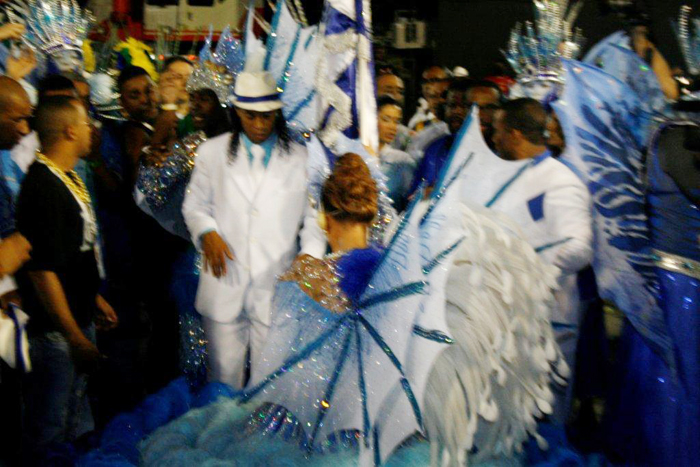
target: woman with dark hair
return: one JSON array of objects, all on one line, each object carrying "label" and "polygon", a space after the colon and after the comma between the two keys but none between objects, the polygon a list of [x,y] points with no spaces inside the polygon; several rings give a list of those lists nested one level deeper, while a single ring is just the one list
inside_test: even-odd
[{"label": "woman with dark hair", "polygon": [[137,203],[142,210],[156,219],[165,230],[189,240],[189,234],[181,213],[186,188],[194,165],[198,147],[206,140],[224,134],[231,126],[228,113],[214,90],[207,88],[201,88],[190,91],[190,112],[178,129],[179,140],[169,142],[159,147],[152,147],[151,151],[160,153],[161,164],[141,164],[138,174],[135,196]]},{"label": "woman with dark hair", "polygon": [[[201,88],[190,92],[190,97],[189,101],[190,111],[186,119],[191,119],[192,125],[195,131],[202,131],[210,138],[220,135],[231,129],[231,122],[224,103],[221,102],[215,91],[209,88]],[[188,134],[180,134],[181,138]]]},{"label": "woman with dark hair", "polygon": [[[190,112],[178,128],[179,139],[168,143],[162,147],[152,147],[152,151],[160,153],[163,162],[156,164],[140,164],[134,196],[138,205],[145,213],[152,217],[167,231],[187,240],[190,238],[182,213],[182,205],[200,144],[227,131],[230,126],[228,114],[215,90],[208,87],[193,86],[188,83],[190,90]],[[201,321],[194,307],[195,298],[199,277],[196,265],[198,256],[195,247],[179,240],[184,244],[171,258],[172,262],[167,287],[178,311],[179,319],[180,368],[193,383],[204,383],[206,379],[206,366],[204,346],[200,342],[202,338]],[[178,317],[171,313],[167,322],[171,344],[167,349],[172,352],[178,345],[177,331]],[[167,320],[162,318],[160,325]]]},{"label": "woman with dark hair", "polygon": [[387,195],[392,199],[394,207],[399,213],[405,208],[408,194],[413,179],[416,163],[408,153],[394,148],[392,144],[395,139],[403,117],[402,109],[399,103],[393,98],[389,96],[380,96],[377,101],[379,145],[379,165],[382,172],[386,177]]}]

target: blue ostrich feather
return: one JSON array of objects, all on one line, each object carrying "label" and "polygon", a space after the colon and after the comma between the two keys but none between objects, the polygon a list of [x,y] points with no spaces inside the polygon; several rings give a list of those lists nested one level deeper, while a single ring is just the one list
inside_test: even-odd
[{"label": "blue ostrich feather", "polygon": [[364,249],[357,249],[341,257],[337,263],[337,268],[340,278],[340,287],[347,297],[353,301],[357,301],[362,293],[365,291],[374,271],[374,266],[378,263],[383,253],[377,248],[371,247]]}]

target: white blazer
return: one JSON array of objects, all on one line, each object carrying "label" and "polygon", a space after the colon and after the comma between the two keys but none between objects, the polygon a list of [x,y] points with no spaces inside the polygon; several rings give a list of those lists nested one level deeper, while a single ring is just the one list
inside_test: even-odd
[{"label": "white blazer", "polygon": [[227,260],[227,275],[219,279],[209,272],[202,271],[196,300],[196,308],[204,316],[222,323],[230,323],[242,313],[244,303],[254,303],[254,310],[246,309],[247,313],[266,324],[270,324],[270,309],[276,277],[287,270],[298,253],[298,242],[303,253],[322,258],[326,250],[325,236],[317,224],[317,215],[308,202],[306,171],[306,148],[292,142],[289,152],[284,153],[278,145],[273,150],[268,166],[256,185],[245,146],[240,142],[237,156],[232,163],[228,155],[231,133],[226,133],[204,143],[199,147],[196,162],[183,204],[183,214],[194,243],[199,246],[201,235],[215,229],[229,246],[235,257],[234,261]]},{"label": "white blazer", "polygon": [[[587,188],[572,170],[556,159],[549,157],[527,168],[515,179],[516,174],[533,161],[507,161],[490,152],[475,153],[475,157],[466,168],[461,181],[462,199],[468,203],[483,206],[490,202],[499,191],[503,190],[501,196],[492,204],[491,209],[504,213],[519,225],[526,239],[545,261],[559,268],[560,272],[558,280],[561,289],[555,293],[556,304],[552,321],[561,324],[580,324],[579,297],[577,282],[577,273],[591,263],[593,252],[593,239],[590,196]],[[504,188],[511,181],[510,185]]]}]

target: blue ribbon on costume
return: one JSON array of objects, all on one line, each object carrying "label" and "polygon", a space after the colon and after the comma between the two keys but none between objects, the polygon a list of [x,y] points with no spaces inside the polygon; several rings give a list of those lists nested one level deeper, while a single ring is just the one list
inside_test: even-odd
[{"label": "blue ribbon on costume", "polygon": [[326,27],[326,36],[337,34],[341,34],[349,30],[354,29],[358,26],[359,21],[354,20],[332,7],[330,7],[327,14]]},{"label": "blue ribbon on costume", "polygon": [[546,151],[540,155],[539,155],[534,158],[528,163],[519,169],[517,173],[502,186],[493,197],[490,201],[485,204],[485,207],[488,208],[492,207],[500,198],[524,172],[533,167],[537,165],[551,155],[550,151]]},{"label": "blue ribbon on costume", "polygon": [[16,363],[17,369],[24,373],[27,371],[27,367],[22,350],[22,332],[24,328],[20,323],[16,313],[17,306],[11,303],[10,302],[7,312],[8,317],[13,321],[15,328],[15,343]]},{"label": "blue ribbon on costume", "polygon": [[234,97],[237,103],[252,103],[265,102],[280,101],[280,93],[277,93],[269,95],[256,97],[250,97],[240,96],[234,93]]},{"label": "blue ribbon on costume", "polygon": [[436,330],[428,330],[421,327],[417,325],[414,325],[413,330],[413,334],[418,336],[438,343],[450,345],[454,343],[454,340],[440,331]]}]

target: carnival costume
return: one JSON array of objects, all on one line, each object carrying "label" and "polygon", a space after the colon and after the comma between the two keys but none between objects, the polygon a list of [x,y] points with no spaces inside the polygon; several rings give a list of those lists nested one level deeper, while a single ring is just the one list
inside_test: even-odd
[{"label": "carnival costume", "polygon": [[[607,440],[610,448],[628,462],[661,465],[695,465],[700,455],[700,439],[698,382],[700,378],[700,330],[697,316],[698,284],[697,148],[691,150],[690,137],[698,133],[697,113],[679,114],[680,120],[664,123],[651,139],[648,156],[644,159],[651,117],[635,90],[600,70],[573,61],[567,64],[567,90],[556,106],[568,141],[581,148],[581,158],[573,161],[585,176],[594,198],[594,221],[597,243],[594,263],[602,296],[613,300],[626,316],[626,325],[620,345],[620,370],[607,417]],[[690,30],[689,11],[686,6],[681,13],[681,44],[692,70],[697,70],[698,36]],[[691,105],[698,97],[691,94],[681,98],[679,105]]]},{"label": "carnival costume", "polygon": [[[467,203],[501,213],[518,225],[526,239],[544,261],[557,267],[559,287],[555,294],[556,302],[551,319],[557,341],[570,368],[574,368],[580,327],[584,315],[578,283],[579,273],[589,265],[592,255],[592,237],[589,194],[585,186],[572,170],[545,150],[540,154],[525,160],[507,160],[493,153],[482,138],[470,143],[476,148],[473,163],[464,170],[460,198]],[[564,83],[562,57],[578,54],[582,40],[580,31],[573,32],[573,23],[582,5],[578,2],[569,7],[569,1],[535,1],[536,27],[526,24],[526,34],[519,25],[512,31],[506,56],[516,71],[521,95],[541,101],[550,101],[562,91]],[[572,397],[572,385],[559,388],[552,421],[561,425],[566,421]],[[446,152],[439,145],[465,145],[463,140],[435,142],[428,150],[421,167],[428,168],[423,178],[434,179],[434,169],[427,163],[431,152],[438,154]]]},{"label": "carnival costume", "polygon": [[542,102],[561,92],[564,83],[562,72],[561,59],[575,59],[580,54],[584,40],[580,30],[573,26],[583,6],[583,1],[576,0],[570,5],[569,0],[550,0],[538,1],[533,1],[535,13],[535,23],[526,22],[524,28],[519,22],[511,32],[507,48],[503,53],[517,75],[517,82],[510,90],[510,98],[528,97]]},{"label": "carnival costume", "polygon": [[[252,374],[252,384],[233,398],[192,412],[153,434],[142,446],[142,460],[147,464],[189,465],[209,458],[249,464],[260,458],[272,464],[283,459],[288,465],[327,464],[354,465],[390,464],[396,447],[417,431],[427,435],[434,458],[458,465],[475,446],[481,459],[512,455],[529,435],[536,432],[536,417],[551,411],[550,379],[558,372],[566,375],[549,323],[554,272],[539,260],[531,247],[504,228],[497,218],[481,215],[455,203],[456,191],[449,189],[473,156],[465,151],[453,154],[428,206],[412,203],[386,249],[376,246],[319,259],[301,256],[276,286],[274,319],[261,363]],[[480,134],[479,125],[465,125],[464,139]],[[456,268],[448,277],[453,285],[444,290],[453,251]],[[315,160],[328,157],[324,151],[310,157]],[[426,464],[426,457],[410,461]]]},{"label": "carnival costume", "polygon": [[644,61],[631,47],[630,39],[626,32],[619,31],[607,37],[593,47],[586,55],[583,62],[600,68],[628,85],[639,97],[646,111],[662,114],[666,113],[669,107],[669,103],[666,98],[656,75],[649,64]]}]

